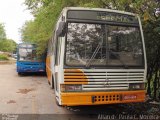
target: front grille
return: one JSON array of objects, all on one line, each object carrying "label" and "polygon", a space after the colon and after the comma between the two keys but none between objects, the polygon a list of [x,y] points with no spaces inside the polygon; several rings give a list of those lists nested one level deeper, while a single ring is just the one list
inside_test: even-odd
[{"label": "front grille", "polygon": [[83,69],[85,70],[77,71],[68,71],[64,73],[64,78],[65,82],[69,83],[78,82],[80,83],[84,81],[87,81],[87,84],[83,84],[82,87],[83,91],[95,91],[118,90],[126,90],[129,88],[129,84],[132,83],[144,83],[145,75],[144,70],[130,70],[126,69],[120,70],[116,70],[94,69]]}]

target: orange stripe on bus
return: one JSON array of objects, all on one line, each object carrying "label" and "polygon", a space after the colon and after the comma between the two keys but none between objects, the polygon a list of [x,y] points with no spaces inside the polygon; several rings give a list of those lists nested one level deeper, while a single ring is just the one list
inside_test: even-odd
[{"label": "orange stripe on bus", "polygon": [[65,68],[64,73],[69,73],[72,72],[70,73],[75,72],[82,73],[84,72],[78,69],[66,69]]},{"label": "orange stripe on bus", "polygon": [[46,70],[48,81],[51,81],[52,76],[52,72],[50,66],[51,66],[50,63],[50,58],[51,57],[47,56],[46,61]]},{"label": "orange stripe on bus", "polygon": [[85,74],[83,73],[78,73],[74,72],[76,73],[64,73],[65,76],[73,76],[71,75],[76,76],[85,76]]},{"label": "orange stripe on bus", "polygon": [[86,75],[84,74],[82,70],[76,69],[65,69],[64,74],[64,83],[67,84],[88,84],[88,79]]}]

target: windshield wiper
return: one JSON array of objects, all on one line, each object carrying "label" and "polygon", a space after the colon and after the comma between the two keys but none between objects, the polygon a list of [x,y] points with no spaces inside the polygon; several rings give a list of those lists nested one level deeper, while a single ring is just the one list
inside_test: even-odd
[{"label": "windshield wiper", "polygon": [[89,67],[92,62],[93,58],[94,59],[98,52],[101,47],[102,47],[103,41],[100,43],[99,43],[92,55],[90,59],[88,61],[86,65],[86,67]]},{"label": "windshield wiper", "polygon": [[111,51],[109,52],[113,54],[112,55],[116,57],[121,63],[125,69],[128,69],[128,65],[127,65],[121,60],[119,56]]}]

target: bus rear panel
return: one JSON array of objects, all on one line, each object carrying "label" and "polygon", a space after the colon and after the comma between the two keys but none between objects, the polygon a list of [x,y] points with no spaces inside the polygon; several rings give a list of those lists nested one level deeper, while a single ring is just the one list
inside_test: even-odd
[{"label": "bus rear panel", "polygon": [[17,71],[20,75],[22,73],[33,72],[45,72],[45,64],[44,59],[46,58],[38,58],[37,56],[36,45],[34,44],[26,43],[22,43],[18,45],[17,52],[18,56],[17,57]]}]

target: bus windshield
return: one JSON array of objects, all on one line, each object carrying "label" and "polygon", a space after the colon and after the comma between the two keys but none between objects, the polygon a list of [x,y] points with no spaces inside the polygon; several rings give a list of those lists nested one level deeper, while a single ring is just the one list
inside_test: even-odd
[{"label": "bus windshield", "polygon": [[143,63],[143,49],[141,35],[139,28],[140,27],[134,26],[113,25],[99,24],[77,23],[68,23],[67,41],[66,50],[66,65],[71,66],[83,66],[87,67],[92,66],[144,66]]},{"label": "bus windshield", "polygon": [[36,53],[36,47],[34,45],[28,44],[29,45],[25,44],[23,44],[19,46],[18,51],[18,56],[19,56],[18,60],[21,61],[38,61],[38,59]]}]

